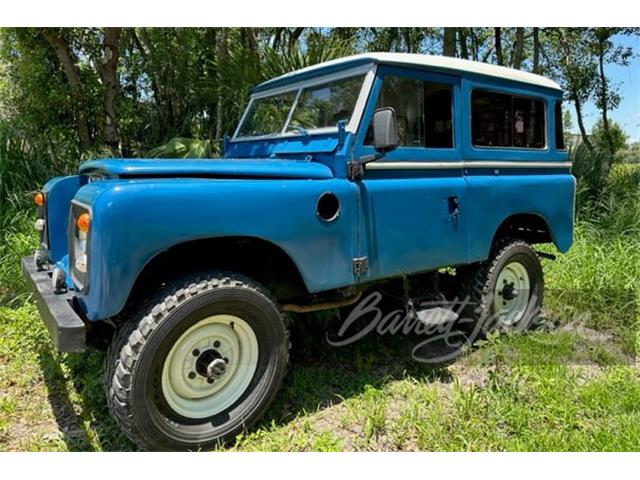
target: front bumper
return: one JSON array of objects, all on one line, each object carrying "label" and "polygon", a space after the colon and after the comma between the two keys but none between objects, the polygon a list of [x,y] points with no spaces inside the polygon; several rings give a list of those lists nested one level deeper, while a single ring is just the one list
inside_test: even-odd
[{"label": "front bumper", "polygon": [[22,269],[24,277],[33,291],[37,306],[43,320],[47,327],[55,348],[61,352],[81,352],[86,350],[87,344],[86,340],[87,328],[81,317],[76,312],[72,306],[73,295],[69,292],[65,293],[55,294],[52,284],[51,277],[48,271],[38,271],[33,258],[31,256],[22,258]]}]

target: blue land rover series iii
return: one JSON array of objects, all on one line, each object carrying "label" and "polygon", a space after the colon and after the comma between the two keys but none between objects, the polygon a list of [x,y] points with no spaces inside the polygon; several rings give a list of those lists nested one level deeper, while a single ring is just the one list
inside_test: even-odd
[{"label": "blue land rover series iii", "polygon": [[563,141],[561,121],[562,92],[555,82],[531,73],[464,60],[409,54],[369,53],[327,62],[278,77],[255,87],[234,135],[225,143],[221,159],[99,159],[82,164],[77,175],[51,179],[36,196],[41,244],[33,257],[22,259],[23,272],[33,287],[39,308],[57,350],[80,352],[96,341],[107,343],[106,394],[111,412],[126,434],[142,448],[160,450],[204,448],[232,438],[259,418],[277,393],[288,359],[287,312],[307,312],[352,304],[364,290],[382,282],[417,279],[444,270],[458,280],[458,296],[469,298],[476,318],[492,314],[505,326],[529,324],[539,308],[543,291],[543,272],[533,244],[552,243],[563,253],[572,243],[575,183]]}]

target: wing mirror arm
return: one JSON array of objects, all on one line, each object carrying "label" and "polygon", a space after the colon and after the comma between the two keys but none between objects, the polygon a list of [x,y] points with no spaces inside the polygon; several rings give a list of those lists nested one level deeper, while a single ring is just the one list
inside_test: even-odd
[{"label": "wing mirror arm", "polygon": [[385,107],[374,110],[372,120],[375,153],[361,157],[354,161],[348,162],[348,177],[352,180],[360,180],[364,174],[366,164],[373,162],[382,158],[389,152],[397,148],[398,144],[395,110],[391,107]]}]

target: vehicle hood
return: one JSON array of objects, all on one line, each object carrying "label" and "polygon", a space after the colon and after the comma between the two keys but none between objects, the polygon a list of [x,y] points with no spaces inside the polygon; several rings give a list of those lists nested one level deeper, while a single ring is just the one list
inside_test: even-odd
[{"label": "vehicle hood", "polygon": [[296,159],[239,159],[221,158],[217,159],[107,159],[93,160],[80,165],[80,175],[96,175],[119,178],[158,177],[191,177],[214,178],[253,178],[328,179],[334,177],[332,170],[324,164],[308,160]]}]

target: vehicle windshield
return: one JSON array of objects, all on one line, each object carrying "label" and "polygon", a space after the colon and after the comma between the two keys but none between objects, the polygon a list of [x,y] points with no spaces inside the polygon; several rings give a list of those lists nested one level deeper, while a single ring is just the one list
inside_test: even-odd
[{"label": "vehicle windshield", "polygon": [[274,135],[290,132],[296,132],[336,126],[339,121],[349,122],[353,113],[364,78],[364,74],[352,77],[328,82],[270,96],[257,98],[252,101],[237,134],[238,137],[248,137]]}]

